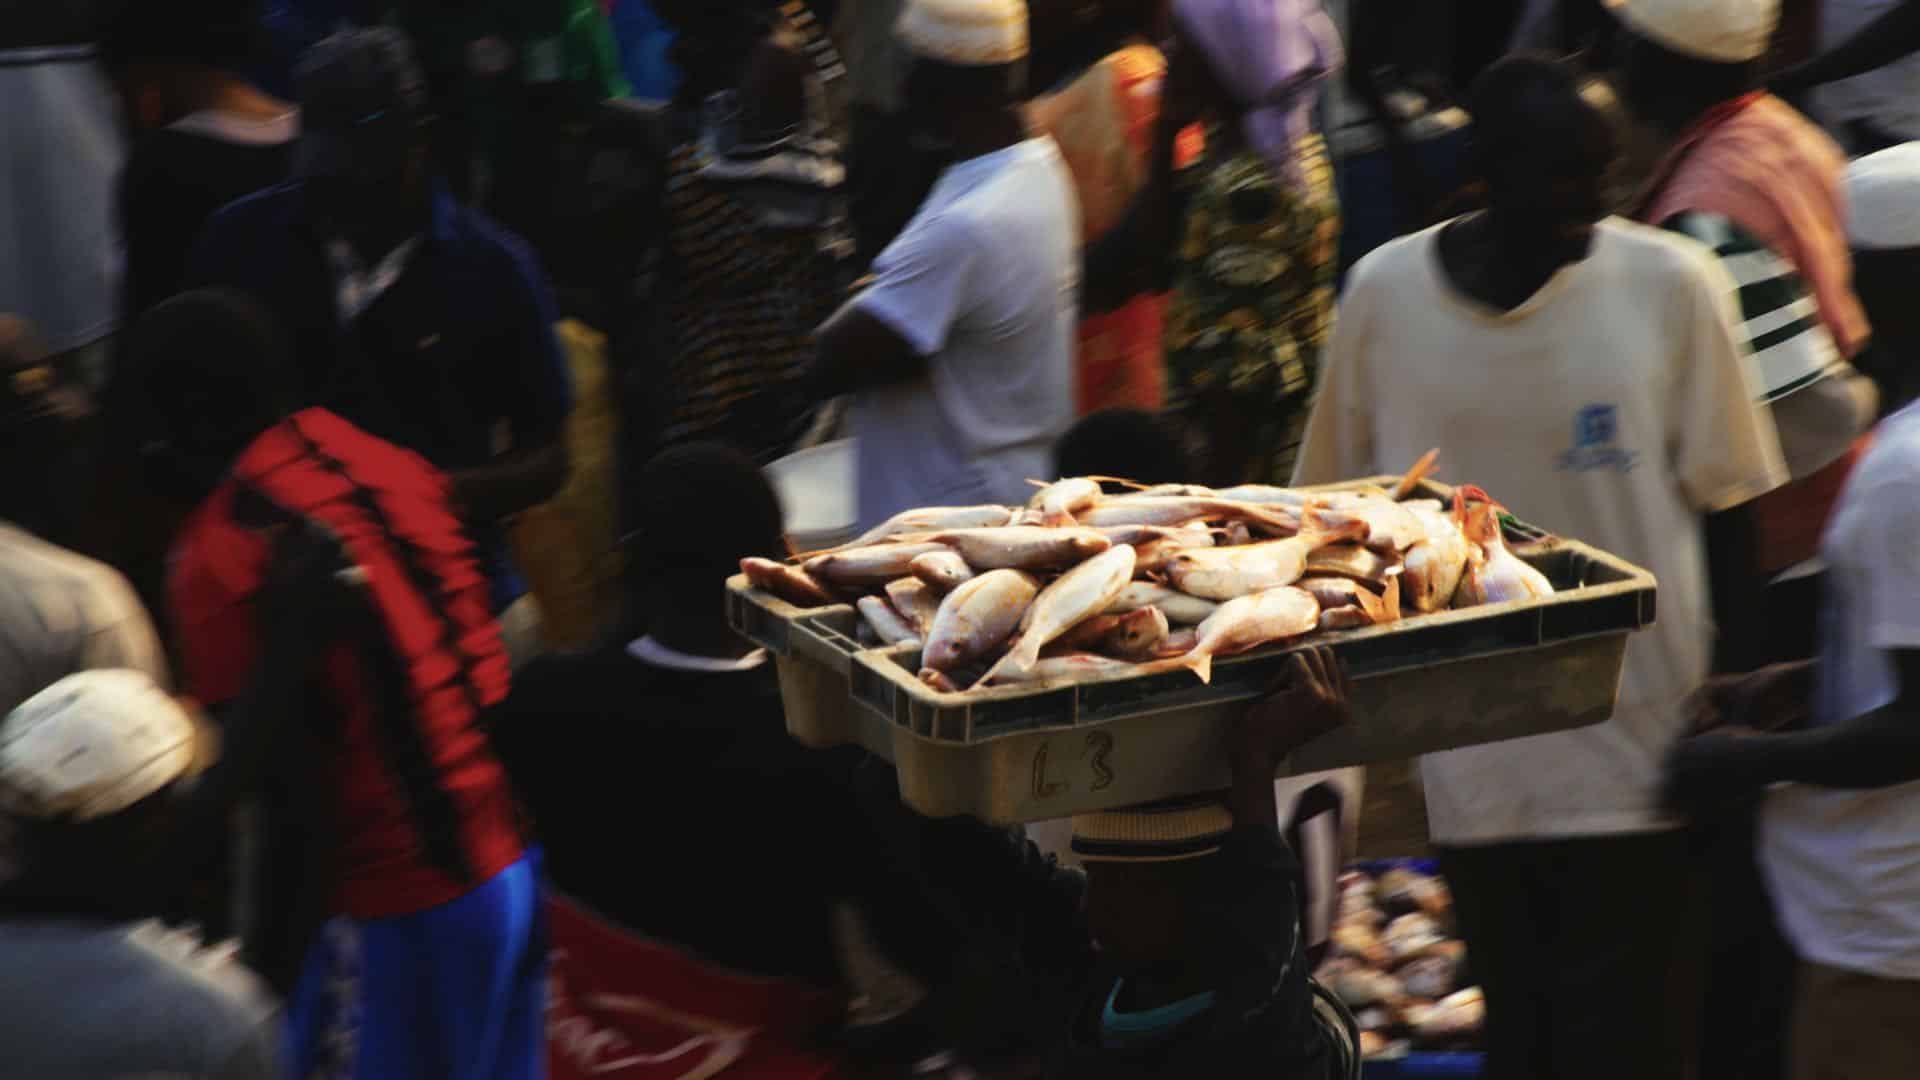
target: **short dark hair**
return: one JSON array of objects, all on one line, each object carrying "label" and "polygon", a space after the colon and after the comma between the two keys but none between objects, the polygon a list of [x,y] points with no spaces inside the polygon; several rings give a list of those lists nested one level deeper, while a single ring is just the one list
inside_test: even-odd
[{"label": "short dark hair", "polygon": [[1484,170],[1516,156],[1545,157],[1569,171],[1602,171],[1611,164],[1617,151],[1617,137],[1602,115],[1582,95],[1573,69],[1567,64],[1543,53],[1517,53],[1495,62],[1474,81],[1471,96],[1475,155]]},{"label": "short dark hair", "polygon": [[1183,483],[1193,479],[1186,450],[1172,429],[1157,415],[1137,409],[1112,409],[1094,412],[1078,420],[1059,441],[1055,449],[1057,475],[1065,477],[1094,475],[1116,477],[1144,484]]},{"label": "short dark hair", "polygon": [[155,306],[135,322],[127,335],[120,386],[114,395],[119,424],[141,455],[147,482],[175,497],[194,502],[210,491],[235,456],[263,431],[296,408],[300,393],[288,341],[274,317],[248,295],[231,289],[211,288],[183,293]]},{"label": "short dark hair", "polygon": [[628,541],[630,550],[641,562],[663,571],[731,572],[744,557],[782,557],[784,540],[782,511],[774,488],[750,456],[733,446],[711,442],[690,442],[667,448],[648,461],[634,479],[648,512]]}]

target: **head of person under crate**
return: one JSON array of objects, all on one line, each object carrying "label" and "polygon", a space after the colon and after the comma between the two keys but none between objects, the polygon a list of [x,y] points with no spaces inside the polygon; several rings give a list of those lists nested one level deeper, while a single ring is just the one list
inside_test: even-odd
[{"label": "head of person under crate", "polygon": [[1201,794],[1074,818],[1072,847],[1088,873],[1087,918],[1100,950],[1100,970],[1080,997],[1062,1044],[1063,1067],[1053,1074],[1069,1080],[1159,1075],[1329,1077],[1341,1075],[1345,1038],[1320,1019],[1308,974],[1302,918],[1304,885],[1301,864],[1279,834],[1272,778],[1282,757],[1346,720],[1349,709],[1348,679],[1330,649],[1314,648],[1295,655],[1275,686],[1239,718],[1228,745],[1234,782],[1227,792]]}]

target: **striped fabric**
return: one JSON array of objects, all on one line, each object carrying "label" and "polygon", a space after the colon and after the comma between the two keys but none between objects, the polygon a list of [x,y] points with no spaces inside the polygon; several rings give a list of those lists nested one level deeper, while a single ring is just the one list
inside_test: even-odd
[{"label": "striped fabric", "polygon": [[1711,248],[1736,282],[1743,321],[1742,335],[1748,343],[1763,403],[1773,403],[1828,376],[1843,377],[1850,372],[1819,316],[1817,304],[1802,278],[1788,262],[1730,220],[1717,214],[1689,210],[1666,219],[1661,227],[1695,239]]}]

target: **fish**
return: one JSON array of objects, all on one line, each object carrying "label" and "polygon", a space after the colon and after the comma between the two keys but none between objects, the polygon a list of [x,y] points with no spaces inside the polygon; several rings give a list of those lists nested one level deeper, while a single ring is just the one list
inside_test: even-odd
[{"label": "fish", "polygon": [[1290,585],[1231,599],[1198,628],[1198,641],[1192,650],[1179,660],[1181,665],[1193,671],[1203,683],[1210,683],[1214,656],[1245,651],[1276,641],[1300,636],[1317,629],[1320,612],[1318,603],[1311,594]]},{"label": "fish", "polygon": [[1416,490],[1422,481],[1434,473],[1440,451],[1438,447],[1430,450],[1411,466],[1390,494],[1395,500],[1404,500]]},{"label": "fish", "polygon": [[970,566],[955,552],[943,549],[926,553],[915,557],[909,562],[909,569],[914,576],[943,595],[976,576]]},{"label": "fish", "polygon": [[1451,602],[1464,573],[1469,554],[1469,543],[1454,517],[1440,512],[1427,512],[1415,509],[1426,531],[1425,538],[1408,548],[1403,556],[1404,578],[1402,600],[1416,612],[1428,613],[1446,609]]},{"label": "fish", "polygon": [[1148,607],[1158,608],[1173,625],[1197,625],[1213,614],[1219,606],[1216,602],[1196,597],[1150,582],[1135,581],[1126,586],[1107,607],[1106,613],[1122,613]]},{"label": "fish", "polygon": [[1179,665],[1166,659],[1144,663],[1112,658],[1090,653],[1080,652],[1042,658],[1024,670],[1001,665],[989,672],[976,687],[1037,684],[1052,682],[1083,682],[1127,676],[1136,676],[1176,669]]},{"label": "fish", "polygon": [[1215,532],[1200,521],[1172,530],[1164,530],[1165,535],[1136,544],[1136,576],[1163,573],[1176,555],[1183,550],[1215,547]]},{"label": "fish", "polygon": [[899,535],[946,529],[1005,526],[1015,514],[1009,507],[994,505],[979,505],[964,507],[933,507],[910,509],[897,514],[837,550],[869,546]]},{"label": "fish", "polygon": [[1160,658],[1183,656],[1195,649],[1199,639],[1197,627],[1187,626],[1171,631],[1157,651],[1156,656]]},{"label": "fish", "polygon": [[857,602],[858,611],[883,642],[890,646],[910,643],[917,647],[921,645],[922,639],[905,620],[884,601],[876,596],[861,597]]},{"label": "fish", "polygon": [[1310,552],[1332,544],[1365,539],[1367,527],[1364,522],[1350,520],[1331,526],[1324,525],[1310,514],[1300,533],[1290,539],[1264,542],[1238,547],[1182,551],[1174,557],[1166,572],[1177,590],[1220,602],[1292,584],[1303,576]]},{"label": "fish", "polygon": [[[1463,524],[1464,537],[1473,545],[1453,603],[1455,607],[1468,607],[1548,596],[1555,592],[1551,583],[1540,571],[1515,556],[1506,548],[1499,521],[1500,507],[1480,488],[1467,485],[1456,489],[1456,516]],[[1468,507],[1467,499],[1479,499],[1478,505]]]},{"label": "fish", "polygon": [[1091,528],[1050,528],[1035,526],[1006,526],[990,528],[952,530],[914,535],[912,540],[954,550],[975,572],[996,569],[1051,569],[1074,565],[1111,548],[1113,544],[1106,536]]},{"label": "fish", "polygon": [[1107,537],[1112,544],[1125,544],[1137,547],[1161,540],[1191,535],[1192,532],[1211,534],[1202,523],[1194,523],[1187,526],[1173,527],[1150,525],[1125,525],[1100,527],[1094,530]]},{"label": "fish", "polygon": [[893,608],[922,639],[929,635],[940,605],[941,596],[917,577],[904,577],[888,584],[885,589],[886,599]]},{"label": "fish", "polygon": [[1220,519],[1244,521],[1284,535],[1290,535],[1298,529],[1297,517],[1283,510],[1227,500],[1214,496],[1181,496],[1169,497],[1129,495],[1104,499],[1096,506],[1079,516],[1079,524],[1092,527],[1135,524],[1177,526],[1198,520]]},{"label": "fish", "polygon": [[1036,662],[1043,647],[1081,621],[1104,611],[1118,593],[1131,581],[1135,562],[1135,550],[1122,544],[1109,549],[1078,565],[1041,591],[1030,606],[1020,624],[1019,637],[1002,662],[1020,670],[1027,670]]},{"label": "fish", "polygon": [[1246,484],[1219,490],[1217,494],[1219,498],[1260,505],[1276,505],[1294,508],[1303,507],[1311,497],[1306,493],[1296,489],[1260,484]]},{"label": "fish", "polygon": [[821,582],[801,568],[763,558],[744,558],[740,563],[741,571],[754,587],[770,593],[787,602],[802,607],[826,606],[836,603],[836,599]]},{"label": "fish", "polygon": [[1360,603],[1359,595],[1363,593],[1372,598],[1371,592],[1347,578],[1327,576],[1305,576],[1297,583],[1299,587],[1313,595],[1324,611],[1348,607],[1358,607]]},{"label": "fish", "polygon": [[805,571],[816,578],[836,586],[851,588],[878,588],[909,573],[911,561],[919,555],[946,550],[945,545],[929,542],[914,543],[885,543],[871,546],[851,548],[815,556],[804,564]]},{"label": "fish", "polygon": [[1317,628],[1323,632],[1332,632],[1364,628],[1375,624],[1367,613],[1357,606],[1348,606],[1329,610],[1321,610]]},{"label": "fish", "polygon": [[1319,549],[1308,556],[1306,570],[1310,574],[1323,574],[1349,578],[1362,583],[1384,588],[1389,580],[1401,573],[1401,564],[1357,544],[1340,544]]},{"label": "fish", "polygon": [[940,693],[958,693],[961,689],[945,673],[931,668],[923,668],[918,674],[919,681]]},{"label": "fish", "polygon": [[1169,621],[1163,611],[1155,607],[1147,607],[1119,616],[1118,624],[1102,640],[1102,650],[1126,659],[1141,661],[1152,659],[1157,655],[1170,634]]},{"label": "fish", "polygon": [[1123,615],[1102,613],[1087,618],[1050,643],[1045,651],[1047,655],[1097,650],[1103,641],[1120,626]]},{"label": "fish", "polygon": [[1080,477],[1059,480],[1042,488],[1027,507],[1041,511],[1043,524],[1050,527],[1062,527],[1076,524],[1075,515],[1093,507],[1101,499],[1102,489],[1098,478]]},{"label": "fish", "polygon": [[1370,494],[1340,492],[1338,496],[1317,497],[1309,505],[1315,509],[1323,522],[1334,523],[1356,520],[1365,522],[1369,528],[1367,547],[1387,555],[1393,555],[1405,550],[1426,537],[1426,528],[1417,514],[1389,497],[1386,492],[1376,490]]},{"label": "fish", "polygon": [[1208,498],[1217,497],[1216,489],[1196,484],[1171,483],[1141,487],[1137,485],[1127,485],[1134,488],[1133,495],[1144,497],[1193,497]]},{"label": "fish", "polygon": [[985,573],[959,586],[943,599],[925,644],[922,665],[947,672],[983,657],[1004,643],[1016,630],[1039,592],[1038,582],[1028,574],[1010,568]]}]

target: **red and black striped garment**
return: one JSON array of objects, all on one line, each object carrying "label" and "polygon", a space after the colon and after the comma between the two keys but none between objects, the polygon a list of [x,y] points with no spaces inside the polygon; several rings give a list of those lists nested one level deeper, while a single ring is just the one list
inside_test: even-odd
[{"label": "red and black striped garment", "polygon": [[189,691],[211,706],[232,700],[244,690],[260,655],[253,600],[264,580],[275,540],[254,508],[264,503],[289,523],[302,516],[330,526],[368,577],[367,588],[382,634],[345,634],[325,663],[322,691],[328,702],[330,756],[312,763],[332,797],[336,910],[359,919],[392,917],[447,903],[494,876],[523,853],[517,806],[481,723],[483,713],[506,696],[511,676],[474,549],[450,508],[447,479],[421,457],[366,434],[328,411],[309,408],[268,430],[239,457],[226,481],[197,509],[177,538],[168,588]]}]

